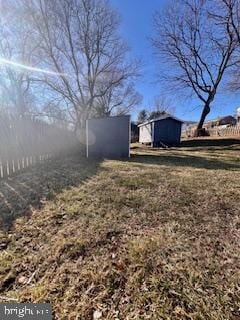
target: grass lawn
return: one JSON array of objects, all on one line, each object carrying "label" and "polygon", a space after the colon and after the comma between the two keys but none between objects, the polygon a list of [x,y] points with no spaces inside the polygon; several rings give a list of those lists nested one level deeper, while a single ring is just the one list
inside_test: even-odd
[{"label": "grass lawn", "polygon": [[226,142],[193,145],[185,141],[182,147],[164,150],[133,146],[131,159],[126,161],[88,161],[78,156],[47,163],[1,183],[0,188],[0,212],[2,219],[2,227],[0,249],[0,302],[52,302],[55,319],[157,319],[173,319],[216,320],[240,319],[240,141]]}]

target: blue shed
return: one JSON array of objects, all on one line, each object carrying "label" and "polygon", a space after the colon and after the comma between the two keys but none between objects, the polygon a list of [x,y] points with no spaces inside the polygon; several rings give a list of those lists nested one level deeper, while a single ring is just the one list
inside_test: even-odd
[{"label": "blue shed", "polygon": [[168,145],[177,145],[180,143],[181,135],[181,129],[183,121],[169,114],[165,114],[160,117],[156,119],[150,120],[146,122],[139,125],[139,142],[142,143],[150,144],[155,147],[163,145],[163,144]]}]

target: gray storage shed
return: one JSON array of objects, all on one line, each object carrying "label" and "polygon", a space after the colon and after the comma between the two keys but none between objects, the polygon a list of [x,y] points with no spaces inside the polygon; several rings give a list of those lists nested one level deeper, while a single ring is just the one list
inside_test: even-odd
[{"label": "gray storage shed", "polygon": [[100,158],[108,158],[113,159],[122,158],[126,158],[130,157],[130,115],[124,115],[122,116],[118,116],[102,118],[93,119],[87,120],[86,130],[87,150],[87,157]]},{"label": "gray storage shed", "polygon": [[181,129],[183,121],[182,121],[175,117],[168,114],[164,114],[164,115],[156,119],[151,120],[146,122],[139,125],[139,142],[142,143],[150,144],[153,146],[161,146],[162,144],[171,145],[177,145],[180,143],[181,135]]}]

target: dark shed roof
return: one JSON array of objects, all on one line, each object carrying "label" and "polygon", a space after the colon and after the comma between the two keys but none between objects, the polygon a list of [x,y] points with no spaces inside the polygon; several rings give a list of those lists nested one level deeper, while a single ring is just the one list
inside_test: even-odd
[{"label": "dark shed roof", "polygon": [[185,122],[181,120],[176,117],[169,114],[165,114],[155,119],[149,120],[143,123],[138,125],[138,127],[146,125],[153,122],[164,120],[168,118],[170,118],[181,123],[183,123]]}]

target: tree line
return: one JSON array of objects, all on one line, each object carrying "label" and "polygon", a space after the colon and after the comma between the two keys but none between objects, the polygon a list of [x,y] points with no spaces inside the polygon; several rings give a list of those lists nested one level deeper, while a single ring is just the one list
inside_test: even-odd
[{"label": "tree line", "polygon": [[[86,118],[128,113],[141,103],[141,95],[136,91],[135,82],[140,73],[140,60],[128,58],[129,47],[119,33],[120,17],[107,0],[10,0],[1,2],[0,21],[0,113],[10,112],[20,116],[28,114],[45,117],[56,123],[70,123],[75,131],[84,129]],[[188,95],[197,97],[201,103],[202,107],[197,133],[201,134],[204,121],[211,110],[215,98],[219,90],[238,90],[240,81],[239,63],[240,33],[240,0],[176,0],[169,1],[165,8],[154,15],[154,26],[151,41],[157,65],[156,72],[164,90],[180,91],[181,96]],[[170,107],[156,107],[155,114],[146,115],[146,118],[154,117]]]},{"label": "tree line", "polygon": [[[50,117],[56,121],[66,120],[74,125],[75,130],[84,128],[85,120],[90,117],[108,115],[114,112],[119,114],[128,112],[141,101],[141,97],[134,87],[134,80],[138,73],[138,61],[127,59],[128,47],[119,34],[120,17],[111,7],[106,0],[10,0],[1,4],[0,37],[1,76],[0,80],[1,92],[1,108],[22,116],[28,113]],[[21,63],[13,64],[13,60]],[[29,66],[38,66],[33,69]]]}]

